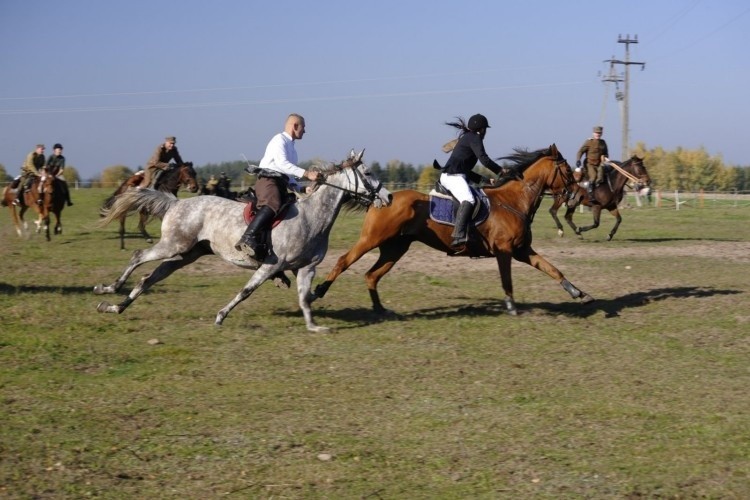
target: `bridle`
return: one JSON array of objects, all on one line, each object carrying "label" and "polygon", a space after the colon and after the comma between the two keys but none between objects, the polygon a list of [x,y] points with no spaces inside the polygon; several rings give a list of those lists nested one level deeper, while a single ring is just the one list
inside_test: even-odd
[{"label": "bridle", "polygon": [[[645,170],[642,159],[634,157],[625,162],[621,166],[612,161],[607,164],[620,174],[626,179],[625,185],[631,189],[638,190],[640,186],[648,186],[650,183],[650,178]],[[631,165],[632,163],[634,172],[644,169],[644,173],[638,175],[632,174],[625,170],[625,165]]]},{"label": "bridle", "polygon": [[[328,183],[324,174],[320,174],[317,184],[324,185],[343,191],[357,202],[366,207],[372,204],[379,194],[377,194],[382,188],[383,184],[379,180],[375,186],[367,179],[367,175],[362,173],[359,168],[363,164],[360,162],[350,167],[345,163],[336,168],[336,172],[340,172],[344,170],[351,170],[354,174],[354,190]],[[362,194],[358,188],[360,181],[368,194]],[[349,175],[347,171],[347,179],[349,179]]]},{"label": "bridle", "polygon": [[[566,201],[573,192],[570,187],[575,184],[575,180],[573,177],[570,167],[565,158],[558,154],[557,158],[553,160],[555,168],[554,176],[550,184],[554,184],[555,180],[558,175],[563,179],[564,187],[561,192],[552,192],[548,193],[554,198],[562,198]],[[562,168],[564,164],[566,168]]]},{"label": "bridle", "polygon": [[[553,197],[563,197],[567,200],[572,192],[568,187],[575,183],[570,167],[565,159],[558,152],[558,156],[552,159],[554,166],[554,175],[552,181],[548,184],[553,185],[558,176],[563,179],[564,185],[562,192],[556,193],[551,193]],[[543,196],[538,196],[535,207],[530,218],[527,218],[526,215],[503,203],[501,206],[519,216],[522,220],[526,220],[527,226],[531,225],[533,218],[541,203]],[[524,181],[524,189],[531,189],[529,184]],[[541,195],[546,194],[542,192]]]}]

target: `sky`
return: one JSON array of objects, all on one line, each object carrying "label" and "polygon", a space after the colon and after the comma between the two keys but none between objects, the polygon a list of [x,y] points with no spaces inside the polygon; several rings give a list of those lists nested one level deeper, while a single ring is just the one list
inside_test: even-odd
[{"label": "sky", "polygon": [[[289,113],[304,115],[308,132],[296,146],[300,160],[341,161],[351,149],[366,149],[365,160],[383,165],[394,159],[417,166],[448,159],[441,146],[456,135],[444,122],[482,112],[492,125],[484,142],[493,159],[511,153],[513,148],[541,149],[554,143],[570,161],[595,125],[602,125],[612,159],[622,159],[621,103],[614,96],[625,87],[602,81],[610,72],[610,59],[625,61],[628,46],[631,64],[629,68],[629,143],[669,149],[703,149],[730,165],[750,165],[750,156],[744,150],[750,125],[750,4],[745,0],[646,0],[585,2],[552,0],[398,1],[357,2],[353,1],[161,0],[114,2],[95,0],[0,0],[0,162],[12,176],[17,174],[25,157],[38,144],[63,143],[68,165],[75,166],[83,180],[93,178],[110,165],[141,167],[167,135],[174,135],[184,160],[197,164],[261,158],[269,138],[281,131]],[[615,64],[616,78],[623,79],[626,65]],[[637,37],[638,43],[617,42]]]}]

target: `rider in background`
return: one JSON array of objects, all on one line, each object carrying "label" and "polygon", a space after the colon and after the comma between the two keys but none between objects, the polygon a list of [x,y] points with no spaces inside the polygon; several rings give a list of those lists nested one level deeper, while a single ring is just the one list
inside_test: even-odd
[{"label": "rider in background", "polygon": [[305,178],[315,182],[318,178],[318,172],[307,170],[297,166],[298,156],[295,147],[295,140],[301,140],[305,132],[305,119],[297,114],[290,114],[285,123],[284,131],[275,135],[269,142],[258,167],[257,180],[254,187],[257,198],[257,210],[254,218],[235,247],[239,251],[243,251],[257,260],[262,260],[268,255],[268,248],[258,240],[258,236],[269,227],[273,219],[280,209],[289,185],[296,186],[296,179]]},{"label": "rider in background", "polygon": [[576,166],[579,170],[581,166],[581,159],[584,154],[586,155],[586,163],[588,179],[589,180],[587,188],[590,200],[594,201],[593,191],[594,187],[604,181],[604,167],[602,160],[608,158],[608,148],[606,142],[601,138],[603,131],[603,127],[599,126],[594,126],[592,137],[586,140],[577,153]]},{"label": "rider in background", "polygon": [[458,248],[465,244],[468,238],[467,228],[473,209],[475,201],[466,179],[476,183],[486,183],[487,179],[472,170],[479,160],[481,164],[497,175],[504,171],[502,167],[493,161],[485,151],[483,140],[489,127],[487,118],[480,114],[475,114],[469,118],[468,124],[460,117],[458,122],[445,123],[460,130],[460,135],[445,166],[441,170],[440,182],[453,195],[460,204],[457,210],[453,235],[452,248]]},{"label": "rider in background", "polygon": [[73,205],[70,196],[70,192],[66,181],[63,175],[65,167],[65,157],[62,155],[63,147],[60,143],[56,143],[53,148],[53,154],[48,157],[47,162],[47,169],[48,173],[57,179],[59,185],[62,189],[68,207]]},{"label": "rider in background", "polygon": [[175,144],[177,139],[173,136],[167,136],[163,144],[158,146],[146,164],[145,175],[142,185],[144,187],[155,188],[160,177],[166,169],[170,168],[170,161],[174,160],[178,166],[184,163]]},{"label": "rider in background", "polygon": [[225,172],[221,172],[219,177],[218,182],[217,190],[221,196],[226,197],[230,197],[230,189],[231,181]]},{"label": "rider in background", "polygon": [[[20,180],[16,198],[13,202],[14,205],[22,205],[23,192],[30,190],[33,183],[34,178],[41,175],[41,171],[45,166],[45,161],[44,154],[45,148],[44,144],[37,144],[34,151],[30,152],[27,156],[21,169]],[[42,193],[40,191],[37,203],[42,204]]]}]

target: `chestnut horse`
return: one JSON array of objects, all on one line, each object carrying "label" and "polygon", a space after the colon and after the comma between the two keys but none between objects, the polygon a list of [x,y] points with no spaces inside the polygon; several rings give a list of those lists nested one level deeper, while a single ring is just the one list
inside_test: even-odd
[{"label": "chestnut horse", "polygon": [[[553,143],[548,149],[529,152],[517,149],[515,154],[500,159],[510,160],[523,178],[510,181],[499,187],[483,188],[491,204],[487,220],[476,228],[469,224],[470,239],[464,251],[453,255],[471,257],[496,257],[505,297],[505,307],[510,314],[517,315],[517,308],[513,298],[511,267],[512,258],[538,269],[562,285],[572,298],[579,298],[584,303],[594,300],[591,296],[572,285],[562,273],[531,247],[532,237],[530,226],[546,189],[555,193],[566,193],[573,180],[571,168]],[[378,281],[405,255],[413,241],[419,241],[437,250],[450,253],[453,227],[433,220],[430,215],[430,196],[414,190],[405,190],[394,193],[392,205],[378,210],[369,210],[365,217],[359,240],[345,255],[341,256],[324,281],[315,288],[315,298],[322,298],[337,277],[365,254],[377,247],[380,252],[378,260],[365,275],[374,311],[380,314],[387,312],[382,305],[377,289]]]},{"label": "chestnut horse", "polygon": [[[56,222],[54,234],[62,234],[61,213],[65,205],[65,199],[63,191],[55,188],[59,181],[45,172],[40,176],[36,176],[33,181],[30,190],[23,193],[21,206],[17,206],[12,203],[16,198],[16,189],[11,188],[12,184],[5,187],[3,192],[1,204],[9,207],[16,231],[19,236],[23,236],[24,231],[28,226],[23,216],[29,208],[33,208],[39,215],[36,225],[36,233],[44,230],[46,240],[50,242],[50,213],[55,214]],[[41,192],[42,204],[37,203]],[[20,184],[17,189],[25,189]]]},{"label": "chestnut horse", "polygon": [[[650,185],[650,179],[642,158],[634,156],[622,163],[613,161],[625,174],[611,165],[605,165],[605,182],[595,187],[593,191],[595,202],[591,200],[585,189],[579,188],[579,195],[574,198],[575,206],[568,204],[564,218],[577,235],[581,236],[581,233],[599,227],[601,210],[606,209],[615,217],[616,221],[606,240],[610,242],[617,231],[622,219],[618,207],[624,195],[624,188],[629,181],[634,183],[633,188],[637,190]],[[573,222],[573,216],[578,203],[592,208],[593,221],[591,225],[577,227]],[[563,198],[556,197],[549,211],[557,226],[559,236],[564,236],[563,227],[557,215],[559,209],[567,200]]]},{"label": "chestnut horse", "polygon": [[[164,172],[159,180],[158,190],[169,192],[175,196],[182,185],[189,191],[193,193],[198,191],[198,186],[197,175],[193,167],[192,162],[187,162],[179,166],[168,169]],[[101,210],[105,211],[111,208],[117,196],[128,190],[140,186],[144,178],[144,172],[139,172],[130,177],[120,185],[117,189],[104,203]],[[146,225],[149,219],[149,214],[143,211],[139,213],[138,231],[148,243],[153,243],[153,239],[146,230]],[[121,251],[125,249],[125,224],[127,214],[118,219],[120,223],[119,227],[120,247]]]}]

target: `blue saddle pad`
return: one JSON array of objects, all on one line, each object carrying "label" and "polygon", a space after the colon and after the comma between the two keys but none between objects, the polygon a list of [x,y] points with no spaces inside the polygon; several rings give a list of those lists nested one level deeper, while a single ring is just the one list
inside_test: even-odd
[{"label": "blue saddle pad", "polygon": [[[448,198],[444,196],[434,195],[431,193],[429,196],[430,218],[438,223],[450,225],[454,225],[455,219],[453,198]],[[490,202],[488,198],[484,192],[473,187],[470,188],[475,199],[479,201],[478,208],[473,215],[472,219],[473,225],[478,226],[488,219]]]}]

